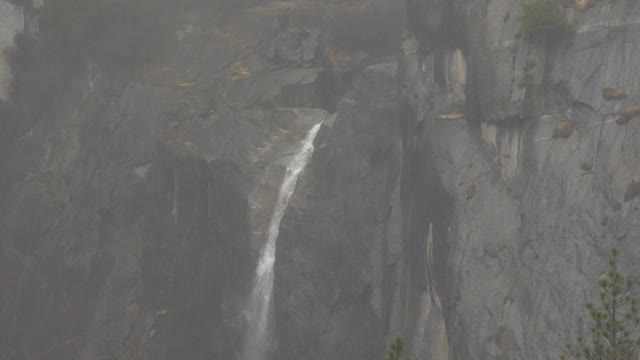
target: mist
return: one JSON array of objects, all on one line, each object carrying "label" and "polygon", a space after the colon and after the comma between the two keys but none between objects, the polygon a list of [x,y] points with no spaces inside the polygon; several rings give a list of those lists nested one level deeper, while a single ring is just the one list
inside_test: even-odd
[{"label": "mist", "polygon": [[640,3],[633,0],[0,0],[0,360],[500,360],[585,359],[617,360],[637,358],[639,341],[636,281],[640,271]]}]

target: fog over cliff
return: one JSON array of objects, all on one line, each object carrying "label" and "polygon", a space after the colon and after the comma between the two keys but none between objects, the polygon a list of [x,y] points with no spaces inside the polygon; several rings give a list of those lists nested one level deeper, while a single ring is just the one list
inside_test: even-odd
[{"label": "fog over cliff", "polygon": [[541,360],[560,355],[566,342],[591,326],[585,303],[598,297],[597,280],[606,269],[609,249],[620,248],[620,269],[640,280],[640,3],[636,0],[549,0],[560,10],[563,33],[529,27],[523,11],[531,0],[0,0],[0,360],[383,360],[388,343],[402,337],[409,357],[416,360]]}]

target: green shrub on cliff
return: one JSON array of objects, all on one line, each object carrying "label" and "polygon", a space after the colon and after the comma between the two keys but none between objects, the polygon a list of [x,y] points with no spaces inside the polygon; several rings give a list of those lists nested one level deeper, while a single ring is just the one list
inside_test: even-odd
[{"label": "green shrub on cliff", "polygon": [[[401,360],[403,359],[404,351],[404,344],[402,338],[398,337],[397,337],[389,347],[386,354],[384,358],[384,360]],[[406,358],[405,358],[407,360],[411,360]]]},{"label": "green shrub on cliff", "polygon": [[568,21],[565,10],[554,0],[536,0],[522,4],[522,12],[520,17],[521,27],[521,32],[529,38],[536,37],[543,37],[548,40],[561,38],[573,34],[575,30],[572,24]]},{"label": "green shrub on cliff", "polygon": [[638,302],[633,293],[633,280],[618,270],[618,251],[614,249],[610,255],[608,271],[598,280],[599,290],[599,306],[590,303],[586,306],[593,323],[590,334],[590,340],[578,336],[577,345],[567,345],[569,355],[562,355],[560,359],[610,360],[625,360],[632,359],[640,345],[640,337],[638,333],[640,322],[640,316],[638,310]]}]

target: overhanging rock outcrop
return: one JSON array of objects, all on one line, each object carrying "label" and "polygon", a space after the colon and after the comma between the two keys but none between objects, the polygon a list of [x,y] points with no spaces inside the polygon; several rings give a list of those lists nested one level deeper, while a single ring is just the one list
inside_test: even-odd
[{"label": "overhanging rock outcrop", "polygon": [[[640,31],[637,19],[640,7],[632,1],[597,2],[587,10],[569,7],[566,14],[577,29],[574,38],[547,48],[519,36],[519,1],[496,1],[411,1],[409,7],[424,24],[431,24],[432,11],[449,8],[448,20],[434,27],[410,25],[412,31],[405,36],[403,61],[405,94],[416,114],[415,125],[424,123],[422,135],[432,152],[422,162],[434,162],[436,173],[451,200],[450,230],[440,241],[447,242],[446,251],[435,256],[447,256],[446,263],[434,276],[447,282],[447,297],[441,297],[452,359],[496,358],[537,359],[560,352],[571,335],[586,327],[584,302],[594,295],[594,281],[605,266],[607,250],[614,246],[625,250],[627,271],[638,273],[638,200],[625,195],[640,173],[637,121],[621,122],[619,114],[635,105],[639,96],[637,80]],[[437,120],[452,84],[438,80],[446,77],[438,74],[439,53],[450,51],[431,41],[425,31],[435,34],[462,31],[453,45],[461,49],[467,67],[465,119],[447,121]],[[602,96],[605,88],[612,88],[630,96]]]}]

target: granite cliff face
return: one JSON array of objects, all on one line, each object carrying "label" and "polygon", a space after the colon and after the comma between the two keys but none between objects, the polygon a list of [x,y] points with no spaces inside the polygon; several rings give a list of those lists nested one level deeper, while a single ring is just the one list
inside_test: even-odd
[{"label": "granite cliff face", "polygon": [[[621,113],[639,104],[636,54],[640,51],[638,17],[640,8],[635,1],[594,2],[587,11],[570,7],[567,14],[576,28],[575,38],[547,47],[523,39],[518,32],[519,1],[409,1],[413,18],[408,25],[413,31],[404,39],[403,89],[415,113],[416,145],[431,154],[420,161],[431,163],[448,200],[448,217],[433,225],[442,229],[433,241],[443,245],[433,256],[434,262],[447,258],[435,275],[434,295],[441,305],[451,359],[540,359],[558,352],[571,333],[586,326],[579,317],[586,299],[594,295],[593,281],[604,268],[607,250],[613,246],[623,249],[629,271],[637,273],[639,206],[634,189],[640,172],[638,134],[640,127],[636,119],[620,125]],[[466,120],[443,120],[437,115],[464,112]],[[604,94],[607,87],[626,94],[615,100]],[[459,85],[466,88],[461,106],[456,90]],[[432,39],[450,39],[440,43]]]},{"label": "granite cliff face", "polygon": [[4,55],[0,57],[0,99],[6,101],[9,95],[11,84],[11,71],[10,64],[7,57],[4,53],[13,47],[15,43],[14,41],[18,32],[24,31],[24,17],[22,9],[18,6],[9,2],[4,1],[0,3],[0,48]]},{"label": "granite cliff face", "polygon": [[[450,360],[485,359],[541,359],[558,351],[570,333],[587,325],[580,316],[611,245],[623,249],[624,267],[638,273],[640,222],[640,119],[628,119],[640,102],[640,5],[633,0],[595,1],[586,9],[567,1],[568,16],[577,29],[574,38],[547,47],[519,36],[519,0],[236,1],[190,1],[171,14],[172,40],[161,54],[125,74],[90,57],[73,71],[64,86],[6,70],[30,53],[21,47],[0,62],[1,134],[0,181],[0,359],[241,359],[248,318],[243,311],[287,164],[311,127],[323,121],[311,160],[299,179],[281,223],[274,272],[272,360],[380,358],[390,337],[403,336],[415,358]],[[39,4],[0,2],[0,47],[13,46],[16,31],[38,32]]]}]

